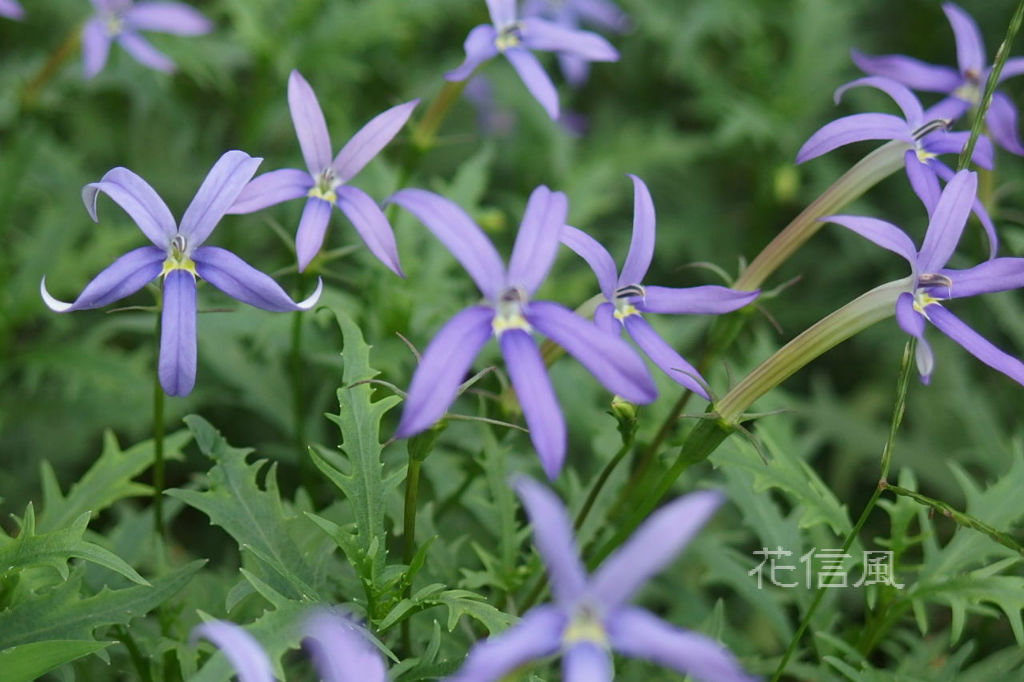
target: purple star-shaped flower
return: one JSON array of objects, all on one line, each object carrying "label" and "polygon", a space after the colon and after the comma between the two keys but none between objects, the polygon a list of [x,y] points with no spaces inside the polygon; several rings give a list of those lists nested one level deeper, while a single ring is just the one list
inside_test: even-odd
[{"label": "purple star-shaped flower", "polygon": [[[629,23],[628,16],[609,0],[528,0],[523,7],[522,13],[524,17],[537,16],[547,19],[568,30],[578,30],[584,22],[609,31],[621,33],[628,29]],[[563,74],[572,87],[580,87],[585,83],[589,75],[589,61],[569,53],[560,53],[558,59]]]},{"label": "purple star-shaped flower", "polygon": [[[952,100],[942,106],[952,113],[951,119],[959,118],[969,107],[979,105],[982,91],[992,69],[987,64],[983,40],[977,24],[963,9],[952,3],[943,3],[943,9],[953,29],[956,46],[958,68],[928,64],[917,59],[901,55],[869,56],[853,50],[852,57],[857,66],[868,74],[889,77],[917,90],[949,94]],[[1021,144],[1017,130],[1018,111],[1011,99],[1003,93],[995,92],[985,119],[988,130],[997,144],[1018,155],[1024,155],[1024,148]],[[1024,58],[1013,58],[1007,60],[1000,74],[999,82],[1024,73]]]},{"label": "purple star-shaped flower", "polygon": [[174,2],[144,2],[136,5],[130,0],[91,0],[96,12],[95,16],[88,21],[83,30],[84,73],[86,78],[92,78],[102,69],[107,60],[111,43],[116,42],[140,63],[160,71],[171,72],[175,70],[174,63],[139,34],[139,31],[152,31],[187,36],[201,35],[210,32],[213,24],[199,12],[185,4]]},{"label": "purple star-shaped flower", "polygon": [[656,222],[653,202],[647,187],[640,178],[630,175],[634,185],[634,220],[631,244],[620,275],[610,254],[601,244],[582,231],[570,226],[564,227],[561,239],[563,243],[587,261],[595,273],[605,300],[595,311],[594,321],[600,327],[619,337],[623,328],[655,364],[673,379],[706,399],[710,399],[706,382],[698,371],[658,334],[643,317],[642,313],[689,314],[716,314],[734,311],[748,304],[758,296],[759,291],[739,291],[725,287],[710,285],[686,288],[672,288],[642,285],[642,281],[646,275],[654,254]]},{"label": "purple star-shaped flower", "polygon": [[941,301],[1024,287],[1024,258],[996,258],[969,269],[955,270],[945,268],[962,234],[976,194],[977,176],[974,172],[960,170],[945,187],[935,206],[929,208],[930,221],[920,252],[905,231],[887,222],[869,217],[839,215],[822,219],[846,227],[888,250],[904,257],[912,267],[912,286],[898,297],[895,311],[897,320],[903,331],[917,338],[916,361],[923,384],[929,383],[934,361],[931,349],[924,337],[926,320],[986,364],[1024,385],[1024,363],[1002,351],[969,327],[942,305]]},{"label": "purple star-shaped flower", "polygon": [[135,249],[120,257],[92,280],[73,303],[60,302],[48,293],[44,276],[39,289],[45,302],[54,312],[67,312],[101,307],[132,294],[157,277],[163,277],[163,306],[158,371],[161,385],[169,396],[187,396],[194,386],[197,360],[196,316],[197,276],[235,299],[266,310],[282,312],[310,309],[318,299],[323,285],[320,281],[312,296],[296,304],[275,281],[223,248],[202,245],[263,160],[237,150],[225,153],[210,170],[178,225],[164,202],[150,185],[130,170],[120,167],[108,171],[100,181],[84,186],[81,196],[90,215],[97,222],[96,201],[102,191],[124,209],[153,244]]},{"label": "purple star-shaped flower", "polygon": [[19,20],[23,19],[25,14],[23,9],[19,3],[14,0],[0,0],[0,16],[6,17],[12,19]]},{"label": "purple star-shaped flower", "polygon": [[296,247],[299,269],[303,271],[320,249],[334,204],[346,215],[372,253],[393,272],[403,277],[393,231],[377,203],[367,193],[347,183],[388,144],[405,124],[418,103],[418,99],[394,107],[378,115],[357,132],[332,160],[332,147],[324,116],[314,91],[298,71],[292,70],[288,84],[288,101],[295,129],[308,170],[284,169],[268,172],[254,179],[245,189],[228,212],[234,214],[246,214],[302,196],[308,196],[296,236]]},{"label": "purple star-shaped flower", "polygon": [[542,186],[534,190],[529,199],[507,270],[490,240],[460,207],[446,198],[421,189],[402,189],[389,199],[412,213],[442,242],[468,272],[487,300],[458,312],[429,343],[413,376],[396,436],[404,438],[423,431],[440,419],[457,396],[458,387],[482,347],[492,336],[497,337],[513,387],[517,393],[532,440],[547,475],[554,478],[561,469],[566,449],[566,426],[543,361],[531,333],[535,327],[581,362],[606,388],[634,403],[649,403],[656,397],[656,388],[643,362],[629,346],[558,303],[530,300],[553,264],[568,208],[566,196]]},{"label": "purple star-shaped flower", "polygon": [[469,77],[478,66],[501,53],[505,55],[530,92],[554,120],[559,118],[559,106],[558,95],[554,85],[531,50],[554,52],[558,54],[570,54],[586,61],[617,61],[620,55],[604,38],[594,33],[570,29],[538,17],[517,18],[516,0],[486,0],[492,23],[478,25],[469,32],[464,45],[466,56],[464,62],[457,68],[447,73],[445,78],[450,81],[461,81]]},{"label": "purple star-shaped flower", "polygon": [[644,609],[630,606],[626,602],[644,583],[670,562],[712,515],[722,501],[721,493],[710,491],[696,492],[672,502],[650,516],[624,545],[606,559],[591,577],[586,575],[573,540],[572,526],[565,508],[553,493],[530,479],[522,478],[514,483],[532,525],[536,546],[546,566],[555,603],[532,608],[520,622],[501,634],[474,645],[462,667],[448,682],[486,682],[497,680],[527,662],[561,653],[564,682],[610,682],[613,677],[611,649],[627,656],[649,660],[691,676],[702,682],[750,682],[753,678],[745,674],[733,656],[726,648],[706,636],[671,626]]}]

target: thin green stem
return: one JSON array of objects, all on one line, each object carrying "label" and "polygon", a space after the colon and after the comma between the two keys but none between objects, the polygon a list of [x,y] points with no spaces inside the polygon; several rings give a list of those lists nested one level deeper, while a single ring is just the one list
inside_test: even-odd
[{"label": "thin green stem", "polygon": [[127,628],[123,626],[119,626],[114,629],[115,633],[127,650],[130,658],[139,675],[140,682],[153,682],[150,666],[135,640]]},{"label": "thin green stem", "polygon": [[[152,475],[153,489],[154,529],[161,541],[165,539],[165,532],[162,501],[163,492],[165,485],[164,436],[165,422],[164,410],[165,396],[157,370],[154,376],[153,411],[153,429],[154,459]],[[162,316],[159,311],[156,316],[156,338],[158,342],[161,337],[162,325]]]},{"label": "thin green stem", "polygon": [[21,99],[22,107],[27,110],[32,108],[40,90],[55,74],[60,66],[77,50],[81,41],[81,27],[75,27],[59,45],[28,84],[22,94]]},{"label": "thin green stem", "polygon": [[427,110],[423,117],[413,129],[412,136],[414,147],[420,154],[427,152],[436,144],[436,136],[439,129],[454,104],[459,98],[469,78],[462,81],[446,82]]},{"label": "thin green stem", "polygon": [[[417,500],[421,465],[422,461],[410,452],[407,470],[403,522],[403,563],[409,566],[412,562],[416,552],[416,543],[415,539]],[[405,618],[401,624],[401,636],[404,649],[411,656],[411,618]],[[403,596],[405,598],[411,597],[412,581],[408,581]]]},{"label": "thin green stem", "polygon": [[622,434],[622,443],[619,449],[598,475],[575,519],[574,527],[577,531],[582,527],[599,495],[611,475],[624,458],[630,453],[635,442],[636,428],[636,421],[634,420],[630,426],[619,427]]},{"label": "thin green stem", "polygon": [[292,318],[291,343],[289,362],[290,379],[292,395],[293,434],[299,471],[308,488],[312,460],[308,457],[305,430],[305,407],[302,376],[303,311],[295,311]]}]

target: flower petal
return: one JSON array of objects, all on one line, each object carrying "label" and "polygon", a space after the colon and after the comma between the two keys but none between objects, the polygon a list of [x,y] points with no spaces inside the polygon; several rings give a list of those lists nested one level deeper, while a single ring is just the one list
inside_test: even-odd
[{"label": "flower petal", "polygon": [[822,155],[839,147],[855,142],[869,140],[900,140],[913,144],[914,140],[908,125],[904,120],[894,115],[875,113],[863,113],[839,118],[827,124],[814,133],[804,144],[799,151],[796,158],[798,164]]},{"label": "flower petal", "polygon": [[706,381],[695,367],[688,362],[658,334],[641,315],[629,315],[623,320],[626,330],[637,344],[656,365],[672,379],[705,399],[710,400]]},{"label": "flower petal", "polygon": [[555,601],[564,608],[568,608],[584,592],[586,576],[574,538],[572,523],[567,510],[560,500],[551,490],[531,479],[524,476],[515,478],[514,487],[521,500],[533,530],[534,541],[546,567]]},{"label": "flower petal", "polygon": [[529,198],[512,251],[507,272],[508,285],[522,286],[530,295],[541,285],[555,259],[561,233],[566,221],[569,201],[564,193],[553,191],[542,185],[534,189]]},{"label": "flower petal", "polygon": [[242,151],[232,150],[223,154],[211,169],[182,217],[179,232],[188,239],[190,248],[198,247],[205,241],[227,211],[234,203],[245,187],[252,178],[263,158],[253,157]]},{"label": "flower petal", "polygon": [[644,363],[626,342],[599,329],[595,325],[556,303],[540,301],[532,301],[525,312],[526,319],[574,357],[609,390],[631,402],[645,404],[653,401],[657,395],[657,390]]},{"label": "flower petal", "polygon": [[262,174],[254,178],[247,184],[226,213],[231,214],[247,214],[293,199],[307,195],[315,182],[308,172],[295,169],[280,169]]},{"label": "flower petal", "polygon": [[321,610],[314,613],[305,623],[304,631],[320,677],[326,682],[387,682],[387,672],[381,656],[362,633],[362,628],[341,615],[327,610]]},{"label": "flower petal", "polygon": [[618,61],[620,54],[604,37],[592,32],[573,29],[535,16],[525,18],[521,21],[523,45],[529,49],[570,54],[589,61]]},{"label": "flower petal", "polygon": [[[976,197],[972,203],[972,211],[978,219],[986,233],[989,249],[989,258],[995,258],[998,250],[999,241],[996,229],[987,210],[979,199]],[[948,183],[955,176],[954,171],[937,159],[930,159],[928,164],[936,173],[940,177]],[[979,142],[986,138],[982,137]]]},{"label": "flower petal", "polygon": [[961,73],[966,75],[972,72],[980,79],[985,71],[986,57],[981,32],[974,20],[961,8],[950,2],[945,2],[943,6],[943,10],[947,17],[953,30],[956,44],[958,65]]},{"label": "flower petal", "polygon": [[105,23],[102,19],[96,18],[87,21],[83,29],[82,40],[84,78],[90,79],[96,76],[102,69],[108,59],[110,46],[112,42]]},{"label": "flower petal", "polygon": [[896,319],[899,325],[904,332],[916,338],[915,359],[922,383],[926,385],[930,382],[930,378],[934,367],[934,357],[930,346],[925,338],[925,316],[914,308],[914,295],[908,292],[904,292],[898,297],[895,312]]},{"label": "flower petal", "polygon": [[277,312],[285,312],[311,309],[318,301],[322,288],[322,280],[318,280],[317,286],[314,292],[304,300],[296,303],[288,295],[271,277],[256,269],[231,252],[219,247],[205,246],[196,250],[193,255],[197,274],[216,288],[237,300],[262,309]]},{"label": "flower petal", "polygon": [[878,245],[903,257],[914,267],[917,260],[917,251],[911,239],[899,227],[876,218],[861,216],[835,215],[821,218],[821,222],[830,222],[840,225],[857,233]]},{"label": "flower petal", "polygon": [[510,329],[500,334],[499,341],[508,373],[530,432],[530,436],[546,474],[551,479],[556,478],[563,465],[567,444],[566,425],[543,360],[535,342],[528,332],[518,329]]},{"label": "flower petal", "polygon": [[299,271],[303,272],[320,250],[324,240],[326,229],[330,219],[333,203],[318,197],[310,197],[305,204],[296,235],[296,251]]},{"label": "flower petal", "polygon": [[560,608],[547,605],[533,608],[524,615],[520,622],[498,635],[489,638],[474,645],[462,666],[448,682],[495,682],[527,662],[552,655],[560,648],[562,633],[566,625],[566,618]]},{"label": "flower petal", "polygon": [[619,286],[637,285],[642,283],[648,271],[654,252],[656,233],[656,216],[653,201],[647,187],[639,177],[630,175],[634,185],[634,210],[633,227],[630,247],[618,281]]},{"label": "flower petal", "polygon": [[174,269],[165,276],[163,289],[164,293],[161,323],[161,333],[158,366],[158,373],[161,385],[169,396],[186,396],[192,391],[195,381],[197,364],[196,305],[196,283],[193,274],[181,269]]},{"label": "flower petal", "polygon": [[529,91],[544,108],[553,120],[557,120],[559,116],[559,101],[557,92],[554,85],[535,56],[526,49],[518,47],[507,49],[504,53]]},{"label": "flower petal", "polygon": [[933,325],[985,364],[1002,373],[1020,384],[1024,384],[1024,364],[1018,359],[1002,351],[967,325],[952,313],[940,305],[933,304],[926,307],[925,311]]},{"label": "flower petal", "polygon": [[[920,142],[921,147],[927,152],[937,155],[954,154],[958,155],[965,146],[971,134],[967,131],[957,132],[948,132],[939,130],[926,135]],[[991,170],[993,166],[994,149],[990,140],[984,134],[978,137],[973,153],[971,161],[980,167]]]},{"label": "flower petal", "polygon": [[127,213],[151,242],[156,246],[166,250],[177,229],[173,216],[164,202],[152,187],[138,175],[124,167],[118,167],[106,172],[99,182],[86,185],[82,190],[82,200],[93,222],[98,222],[97,203],[99,192],[105,193]]},{"label": "flower petal", "polygon": [[977,183],[977,174],[970,171],[960,171],[946,185],[932,214],[917,261],[917,271],[921,273],[932,273],[944,266],[952,255],[961,236],[976,197]]},{"label": "flower petal", "polygon": [[388,199],[387,203],[395,203],[414,214],[447,248],[462,265],[484,295],[492,300],[497,300],[505,283],[505,267],[493,245],[483,232],[461,208],[449,199],[425,190],[408,188],[397,192]]},{"label": "flower petal", "polygon": [[672,288],[656,286],[644,287],[645,297],[633,302],[639,311],[664,314],[720,314],[737,310],[752,302],[760,294],[760,290],[750,291],[737,290],[717,285],[704,285],[685,288]]},{"label": "flower petal", "polygon": [[516,21],[516,0],[486,0],[486,2],[492,22],[495,27],[501,28],[513,23]]},{"label": "flower petal", "polygon": [[865,86],[875,88],[884,92],[890,96],[900,108],[908,125],[915,127],[921,125],[924,121],[924,113],[920,102],[910,89],[901,83],[890,78],[879,76],[869,76],[857,79],[842,86],[835,91],[833,97],[836,104],[840,102],[842,95],[851,88]]},{"label": "flower petal", "polygon": [[930,164],[920,162],[916,150],[910,148],[905,155],[905,169],[913,191],[923,203],[929,216],[933,214],[941,193],[941,187],[935,172]]},{"label": "flower petal", "polygon": [[483,345],[491,338],[494,309],[484,306],[473,306],[460,311],[441,328],[427,347],[412,378],[400,422],[395,435],[399,438],[406,438],[427,429],[440,419],[457,396],[458,388]]},{"label": "flower petal", "polygon": [[1001,72],[1000,71],[999,82],[1002,83],[1006,79],[1024,74],[1024,57],[1016,57],[1007,59]]},{"label": "flower petal", "polygon": [[129,31],[121,33],[115,38],[116,42],[138,62],[150,68],[167,73],[175,71],[176,67],[173,61],[163,53],[155,48],[151,43],[140,35]]},{"label": "flower petal", "polygon": [[929,287],[929,293],[936,298],[957,299],[988,293],[1024,288],[1024,258],[1005,258],[995,258],[968,269],[961,270],[941,269],[938,273],[952,280],[952,287],[940,286]]},{"label": "flower petal", "polygon": [[579,88],[583,86],[589,78],[590,70],[590,62],[580,57],[566,53],[561,53],[557,55],[560,68],[566,81],[574,88]]},{"label": "flower petal", "polygon": [[323,113],[312,87],[296,69],[290,73],[288,84],[288,96],[289,108],[298,140],[306,163],[311,175],[315,176],[330,166],[332,153],[331,142]]},{"label": "flower petal", "polygon": [[609,301],[614,299],[618,278],[617,269],[612,257],[603,245],[586,233],[574,227],[566,225],[562,229],[560,239],[562,243],[586,261],[596,275],[601,292]]},{"label": "flower petal", "polygon": [[587,641],[582,641],[569,647],[564,655],[562,664],[563,682],[611,682],[613,678],[612,660],[608,652],[594,643]]},{"label": "flower petal", "polygon": [[394,234],[391,226],[386,217],[374,199],[358,188],[348,185],[343,185],[337,191],[337,205],[350,221],[368,248],[383,264],[400,277],[404,277],[400,262]]},{"label": "flower petal", "polygon": [[213,24],[201,13],[185,4],[176,2],[145,2],[131,6],[122,16],[127,28],[138,30],[148,30],[177,35],[190,36],[205,34],[212,30]]},{"label": "flower petal", "polygon": [[653,513],[633,534],[630,538],[602,563],[591,577],[589,591],[609,608],[614,608],[626,602],[638,588],[667,565],[683,548],[710,518],[725,499],[719,491],[704,490],[689,494],[670,503]]},{"label": "flower petal", "polygon": [[888,77],[900,82],[914,90],[921,90],[930,92],[951,93],[963,83],[963,78],[957,70],[950,67],[929,64],[913,58],[900,55],[886,55],[874,56],[864,54],[856,50],[851,50],[852,61],[863,71],[871,75]]},{"label": "flower petal", "polygon": [[212,620],[196,626],[192,631],[190,640],[193,644],[201,637],[212,642],[223,652],[234,668],[238,676],[239,682],[274,682],[271,661],[258,641],[250,634],[238,625],[226,621]]},{"label": "flower petal", "polygon": [[615,309],[613,304],[607,302],[599,304],[594,313],[593,320],[595,325],[602,330],[616,337],[620,337],[623,327],[621,321],[614,316]]},{"label": "flower petal", "polygon": [[951,124],[959,119],[970,109],[971,103],[956,96],[949,96],[928,108],[924,113],[924,121],[936,121],[938,120],[947,121]]},{"label": "flower petal", "polygon": [[445,79],[449,81],[461,81],[466,79],[484,62],[498,55],[498,49],[495,43],[497,34],[493,26],[486,24],[481,24],[472,29],[464,42],[465,58],[461,65],[445,74]]},{"label": "flower petal", "polygon": [[732,653],[721,644],[706,636],[674,627],[644,609],[630,607],[618,610],[608,617],[606,625],[613,649],[628,656],[648,660],[692,677],[701,682],[754,682],[755,678],[745,673]]},{"label": "flower petal", "polygon": [[24,11],[20,4],[14,0],[0,0],[0,15],[15,20],[21,20],[24,16]]},{"label": "flower petal", "polygon": [[1018,133],[1018,113],[1015,105],[1004,93],[996,92],[993,96],[990,108],[986,113],[985,119],[989,132],[996,143],[1012,153],[1019,155],[1024,155],[1024,148],[1021,144]]},{"label": "flower petal", "polygon": [[390,142],[406,123],[420,100],[416,99],[388,109],[375,117],[366,124],[348,141],[335,158],[332,165],[342,183],[348,182]]},{"label": "flower petal", "polygon": [[96,276],[85,288],[73,303],[62,302],[52,297],[46,289],[44,275],[40,285],[40,293],[47,306],[55,312],[67,312],[101,307],[132,294],[159,276],[166,253],[155,246],[145,246],[133,250],[123,255]]},{"label": "flower petal", "polygon": [[628,30],[630,22],[629,17],[614,4],[608,0],[574,0],[572,5],[581,18],[589,23],[604,29],[619,32]]}]

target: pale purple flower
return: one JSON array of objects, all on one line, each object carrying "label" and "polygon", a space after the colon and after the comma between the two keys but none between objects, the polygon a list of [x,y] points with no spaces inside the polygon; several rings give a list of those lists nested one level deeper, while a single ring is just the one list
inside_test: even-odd
[{"label": "pale purple flower", "polygon": [[[873,87],[888,94],[902,110],[903,118],[891,114],[875,113],[856,114],[840,118],[825,125],[811,136],[797,153],[796,162],[801,163],[850,143],[868,140],[899,140],[912,146],[905,154],[905,169],[913,189],[930,210],[937,201],[940,191],[939,177],[948,182],[955,172],[937,157],[942,154],[958,154],[970,137],[970,132],[950,132],[947,127],[951,122],[950,100],[946,100],[925,112],[916,96],[905,85],[886,77],[872,76],[855,80],[837,89],[833,97],[837,104],[847,89],[864,86]],[[998,241],[995,227],[982,203],[976,198],[973,209],[987,233],[991,257],[995,257]],[[971,161],[988,170],[993,167],[993,149],[987,137],[979,136]]]},{"label": "pale purple flower", "polygon": [[558,95],[554,85],[531,50],[570,54],[587,61],[618,61],[619,53],[604,38],[594,33],[570,29],[538,17],[517,18],[516,0],[486,0],[492,24],[481,24],[472,29],[465,40],[466,59],[459,67],[447,73],[445,78],[450,81],[466,80],[483,62],[503,53],[534,97],[545,109],[552,119],[559,119],[559,104]]},{"label": "pale purple flower", "polygon": [[482,347],[492,336],[497,338],[535,447],[548,476],[554,478],[561,469],[566,449],[566,426],[543,361],[531,332],[536,328],[582,363],[607,389],[634,403],[650,403],[656,396],[656,388],[644,364],[627,343],[604,332],[558,303],[530,300],[553,264],[568,208],[566,195],[541,186],[531,193],[507,268],[483,231],[453,201],[421,189],[402,189],[389,199],[412,213],[442,242],[468,272],[487,300],[458,312],[431,340],[413,377],[396,436],[404,438],[423,431],[439,420],[457,396],[459,385]]},{"label": "pale purple flower", "polygon": [[175,65],[171,60],[140,35],[138,31],[151,31],[186,36],[202,35],[212,30],[212,23],[196,10],[182,3],[174,2],[143,2],[135,5],[131,0],[91,0],[97,13],[85,24],[82,35],[85,78],[92,78],[102,69],[107,60],[111,43],[116,42],[136,60],[146,66],[165,72],[175,71]]},{"label": "pale purple flower", "polygon": [[153,245],[137,248],[120,257],[92,280],[72,304],[60,301],[48,294],[44,275],[40,285],[41,294],[47,306],[56,312],[67,312],[101,307],[132,294],[159,276],[163,278],[162,317],[158,372],[161,385],[167,394],[178,397],[189,394],[194,386],[197,360],[196,316],[197,276],[235,299],[266,310],[282,312],[310,309],[318,300],[322,287],[320,281],[311,297],[296,304],[275,281],[223,248],[203,245],[226,211],[255,172],[262,160],[236,150],[225,153],[210,170],[178,225],[161,198],[145,180],[126,168],[118,167],[106,173],[100,181],[85,186],[82,191],[83,201],[92,219],[97,222],[96,203],[101,192],[106,194],[126,211]]},{"label": "pale purple flower", "polygon": [[[568,30],[578,30],[584,22],[604,30],[620,33],[628,29],[629,19],[611,0],[527,0],[523,6],[522,13],[524,17],[537,16],[547,19]],[[560,53],[558,59],[563,74],[572,87],[580,87],[585,83],[589,75],[589,61],[569,53]]]},{"label": "pale purple flower", "polygon": [[324,116],[313,89],[297,70],[292,70],[288,84],[288,102],[295,129],[308,170],[284,169],[268,172],[256,178],[246,187],[228,212],[234,214],[246,214],[296,198],[307,197],[296,236],[296,248],[299,270],[303,270],[320,250],[334,204],[348,218],[368,248],[381,262],[398,275],[403,276],[392,228],[375,200],[349,183],[394,137],[405,124],[420,100],[413,100],[389,109],[375,117],[353,136],[332,161],[332,147]]},{"label": "pale purple flower", "polygon": [[[853,61],[868,74],[889,77],[917,90],[947,94],[952,97],[941,105],[956,119],[968,109],[979,104],[982,92],[991,70],[987,62],[982,35],[977,25],[967,12],[953,3],[943,3],[943,9],[953,29],[957,55],[958,68],[928,64],[917,59],[901,55],[872,56],[853,51]],[[995,92],[990,107],[986,113],[985,120],[989,132],[997,144],[1018,155],[1024,155],[1024,147],[1020,142],[1017,129],[1018,111],[1011,99],[1001,92]],[[1024,58],[1007,59],[998,82],[1024,73]]]},{"label": "pale purple flower", "polygon": [[717,491],[698,491],[676,500],[651,515],[624,545],[604,561],[590,577],[586,575],[573,539],[572,526],[566,510],[554,493],[530,479],[522,478],[514,483],[532,525],[535,543],[547,568],[554,604],[538,606],[525,613],[521,621],[501,634],[474,645],[461,669],[448,682],[488,682],[500,679],[525,663],[561,653],[564,682],[610,682],[613,677],[611,652],[648,660],[705,682],[748,682],[752,681],[725,646],[704,635],[674,627],[648,611],[628,604],[628,600],[645,582],[665,567],[705,524],[723,500]]},{"label": "pale purple flower", "polygon": [[942,305],[942,301],[1024,287],[1024,258],[996,258],[966,270],[946,269],[946,264],[953,253],[964,229],[977,190],[977,174],[969,171],[959,171],[944,189],[935,206],[929,210],[930,220],[920,252],[906,233],[895,225],[870,217],[839,215],[823,219],[843,226],[906,259],[912,268],[912,283],[909,291],[899,294],[895,314],[901,329],[917,339],[916,362],[923,383],[929,383],[934,364],[933,353],[924,336],[926,320],[987,365],[1024,385],[1024,363],[999,349],[968,326]]},{"label": "pale purple flower", "polygon": [[706,382],[699,372],[656,332],[644,318],[642,313],[695,314],[716,314],[734,311],[748,304],[758,296],[759,291],[740,291],[721,286],[709,285],[686,288],[646,286],[642,283],[650,266],[654,252],[656,225],[654,204],[648,189],[640,178],[630,175],[634,185],[634,220],[631,244],[620,275],[610,254],[601,244],[582,231],[570,226],[563,228],[561,241],[588,262],[596,275],[605,301],[595,309],[594,320],[597,325],[618,337],[623,328],[655,364],[674,380],[706,399],[710,399]]},{"label": "pale purple flower", "polygon": [[0,0],[0,16],[6,17],[11,19],[18,20],[23,19],[25,14],[23,9],[19,3],[15,0]]}]

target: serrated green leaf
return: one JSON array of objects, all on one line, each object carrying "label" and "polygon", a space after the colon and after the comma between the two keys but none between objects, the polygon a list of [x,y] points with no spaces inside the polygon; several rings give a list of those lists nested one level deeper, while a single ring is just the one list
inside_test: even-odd
[{"label": "serrated green leaf", "polygon": [[[298,647],[303,637],[298,626],[302,618],[308,614],[310,604],[296,601],[287,601],[272,610],[266,611],[259,619],[243,627],[259,642],[274,666],[276,679],[285,679],[281,664],[281,657],[290,650]],[[233,678],[236,673],[234,668],[221,651],[217,650],[188,682],[225,682]]]},{"label": "serrated green leaf", "polygon": [[478,595],[468,590],[447,590],[428,600],[446,606],[448,610],[447,628],[451,632],[456,626],[460,618],[465,615],[477,620],[487,629],[490,634],[495,634],[506,629],[514,619],[510,615],[499,610],[485,601]]},{"label": "serrated green leaf", "polygon": [[39,642],[31,642],[0,651],[0,666],[5,682],[32,682],[48,672],[62,665],[110,646],[114,642],[101,642],[89,640],[51,640]]}]

